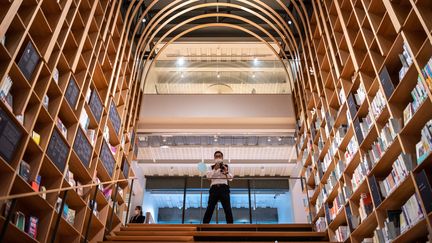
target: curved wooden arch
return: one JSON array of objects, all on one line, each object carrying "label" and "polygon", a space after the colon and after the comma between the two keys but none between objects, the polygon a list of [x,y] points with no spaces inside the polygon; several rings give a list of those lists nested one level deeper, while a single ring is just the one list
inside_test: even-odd
[{"label": "curved wooden arch", "polygon": [[[231,18],[243,21],[253,26],[261,31],[267,35],[277,45],[280,50],[282,50],[282,46],[277,41],[270,33],[263,28],[257,24],[245,18],[238,16],[230,14],[216,13],[207,14],[201,15],[195,17],[184,21],[180,23],[175,27],[167,31],[157,42],[150,52],[145,63],[146,66],[144,68],[145,72],[149,72],[151,70],[146,68],[149,60],[152,56],[155,51],[155,48],[167,37],[173,32],[177,29],[188,23],[201,19],[205,18],[218,17],[224,17]],[[284,67],[289,78],[293,78],[292,73],[288,72],[288,70],[282,59],[276,51],[271,47],[272,50],[279,59]],[[287,58],[286,53],[282,51],[282,54],[286,60]],[[153,61],[156,61],[158,56],[154,57]],[[146,81],[144,79],[144,84]],[[246,28],[241,28],[244,29]]]},{"label": "curved wooden arch", "polygon": [[[147,58],[146,65],[147,68],[147,63],[150,63],[147,70],[144,67],[145,73],[143,74],[142,81],[142,85],[145,85],[146,81],[148,77],[148,74],[154,64],[154,60],[158,60],[157,59],[164,49],[176,40],[189,33],[196,30],[205,28],[214,27],[226,27],[240,30],[241,31],[248,33],[267,45],[272,51],[278,57],[288,76],[291,75],[291,70],[286,68],[286,66],[283,62],[283,61],[278,55],[275,49],[266,41],[261,37],[255,33],[243,27],[231,24],[223,23],[207,23],[209,24],[204,24],[196,26],[182,32],[175,36],[162,46],[162,48],[158,51],[153,59],[153,60],[149,60],[150,54]],[[163,39],[162,37],[161,40]],[[288,87],[291,88],[293,87]]]},{"label": "curved wooden arch", "polygon": [[[264,21],[277,32],[282,39],[286,45],[291,45],[289,44],[295,43],[295,49],[294,46],[289,48],[290,54],[293,55],[292,51],[298,48],[294,41],[286,41],[286,39],[282,32],[267,19],[262,16],[254,11],[243,7],[239,5],[227,3],[207,3],[205,4],[201,4],[192,6],[186,9],[182,10],[169,18],[159,25],[159,24],[164,18],[177,9],[177,5],[174,9],[169,9],[161,18],[156,21],[155,25],[152,26],[150,28],[147,32],[143,32],[145,35],[140,37],[137,47],[138,49],[147,48],[148,43],[152,41],[157,33],[159,33],[163,27],[170,23],[171,21],[185,13],[196,9],[209,7],[214,6],[227,6],[244,10],[251,13]],[[153,30],[156,25],[159,27],[154,31]],[[148,35],[151,33],[150,38]],[[144,42],[144,48],[142,46]],[[147,38],[149,38],[147,42]]]},{"label": "curved wooden arch", "polygon": [[[289,47],[290,54],[298,60],[301,60],[305,62],[306,67],[310,65],[305,60],[307,59],[304,52],[300,55],[299,48],[293,36],[292,31],[288,25],[284,22],[283,18],[270,7],[262,1],[258,0],[253,0],[249,1],[245,0],[235,0],[253,6],[254,6],[265,14],[269,18],[276,23],[280,30],[273,23],[271,27],[280,35],[281,31],[290,38],[289,42],[285,44]],[[308,18],[304,18],[307,12],[303,2],[291,1],[301,20],[299,24],[292,14],[281,0],[275,0],[285,11],[290,17],[294,26],[297,30],[297,32],[301,33],[299,25],[303,25],[305,32],[305,39],[312,39],[312,32],[310,27]],[[122,32],[122,38],[127,38],[127,36],[131,30],[132,21],[133,17],[137,15],[139,7],[142,5],[143,1],[136,0],[132,0],[126,14],[127,17]],[[177,0],[172,2],[163,8],[166,9],[172,7],[176,7],[180,4],[184,6],[199,0],[193,0],[185,1]],[[156,27],[155,22],[159,23],[163,18],[159,20],[159,16],[165,12],[161,10],[157,14],[158,18],[152,18],[146,26],[147,31]],[[146,8],[139,18],[139,23],[142,23],[141,20],[155,5],[160,0],[154,0]],[[142,50],[142,45],[140,40],[139,48],[136,48],[134,59]],[[304,40],[301,34],[300,35],[300,45],[303,50],[305,49]],[[137,75],[137,64],[132,66],[132,74]],[[272,22],[258,13],[258,17],[264,20],[268,24]],[[137,24],[133,32],[133,36],[135,36],[138,30],[140,24]],[[132,48],[130,48],[127,57],[129,61],[132,53]],[[299,73],[301,70],[301,62],[297,62],[300,66],[296,69]],[[303,75],[299,75],[296,72],[295,76],[300,79],[303,79]],[[121,50],[123,54],[126,50],[126,48],[124,45]],[[285,35],[281,37],[283,41],[287,42]],[[310,50],[311,48],[308,42],[306,41],[307,48]],[[294,74],[291,73],[290,78],[294,78]],[[285,63],[282,61],[283,66],[287,69]],[[148,41],[142,40],[142,42],[150,43]],[[251,1],[257,3],[251,5]],[[293,44],[296,48],[292,50]],[[148,45],[144,44],[144,48]],[[242,6],[241,9],[246,8]],[[146,31],[142,32],[147,34]],[[220,7],[223,4],[219,4]],[[287,68],[289,69],[291,72],[291,68]]]}]

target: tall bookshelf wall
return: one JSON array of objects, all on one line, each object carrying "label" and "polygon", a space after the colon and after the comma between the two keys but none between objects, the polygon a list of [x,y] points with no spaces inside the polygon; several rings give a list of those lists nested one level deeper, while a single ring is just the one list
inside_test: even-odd
[{"label": "tall bookshelf wall", "polygon": [[[130,169],[134,146],[134,127],[142,94],[138,82],[132,81],[131,73],[133,62],[128,56],[130,46],[127,38],[123,38],[123,20],[119,10],[123,1],[117,0],[13,0],[0,0],[0,70],[1,85],[11,84],[8,94],[4,94],[0,103],[0,130],[2,146],[9,146],[6,153],[0,152],[0,197],[10,195],[33,192],[32,184],[40,177],[40,186],[48,190],[70,187],[68,180],[72,172],[74,180],[82,185],[124,179],[135,175]],[[56,230],[55,242],[82,242],[88,229],[88,240],[92,242],[101,241],[106,230],[113,230],[124,224],[126,208],[126,195],[130,193],[130,183],[124,181],[110,186],[112,194],[105,194],[94,187],[84,189],[82,193],[77,190],[68,190],[66,197],[64,192],[48,194],[45,199],[40,195],[16,199],[15,211],[23,213],[26,217],[33,216],[38,218],[37,236],[33,238],[10,221],[3,242],[50,242]],[[62,198],[69,208],[75,210],[75,219],[70,223],[56,211],[57,198]],[[0,229],[6,223],[5,209],[8,202],[1,202]],[[19,175],[23,160],[29,165],[28,180]],[[92,213],[90,201],[96,194],[96,210]],[[30,55],[30,61],[23,58],[26,53]],[[119,52],[123,48],[127,51]]]},{"label": "tall bookshelf wall", "polygon": [[[310,49],[305,49],[306,58],[303,62],[302,79],[295,84],[294,99],[298,119],[297,138],[298,159],[303,165],[302,173],[307,179],[312,224],[321,224],[322,230],[327,230],[332,240],[339,240],[340,226],[347,226],[349,235],[341,240],[348,242],[360,242],[375,235],[376,228],[385,228],[389,213],[402,208],[413,195],[417,196],[423,216],[412,222],[409,227],[394,238],[392,242],[425,242],[432,233],[432,214],[430,210],[431,200],[422,196],[424,182],[432,184],[432,155],[427,151],[420,157],[416,147],[421,139],[428,141],[422,134],[422,130],[432,118],[431,72],[426,68],[432,55],[432,1],[424,0],[313,0],[314,12],[310,21],[311,38],[309,39]],[[393,173],[399,174],[400,180],[384,198],[381,191],[376,194],[377,186]],[[357,224],[352,222],[361,217],[361,202],[366,194],[372,195],[372,211]],[[395,162],[402,153],[411,157],[413,164],[406,174],[402,175]],[[400,124],[401,128],[392,130],[395,135],[387,139],[388,123]],[[409,120],[404,111],[409,103],[413,104],[412,116]],[[368,164],[367,156],[375,152],[378,156]],[[358,121],[368,121],[365,126]]]}]

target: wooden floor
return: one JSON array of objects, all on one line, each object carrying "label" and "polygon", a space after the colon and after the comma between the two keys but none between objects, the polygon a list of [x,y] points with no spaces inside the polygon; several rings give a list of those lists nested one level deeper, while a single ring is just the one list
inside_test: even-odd
[{"label": "wooden floor", "polygon": [[267,224],[263,225],[253,224],[244,224],[240,225],[232,224],[207,224],[187,225],[133,224],[129,224],[118,231],[109,236],[104,243],[121,243],[154,242],[166,243],[175,242],[199,242],[203,243],[208,242],[214,243],[221,242],[227,243],[232,242],[269,242],[274,243],[276,240],[278,243],[289,242],[306,242],[310,243],[315,242],[328,242],[328,236],[326,232],[314,232],[312,226],[308,224]]}]

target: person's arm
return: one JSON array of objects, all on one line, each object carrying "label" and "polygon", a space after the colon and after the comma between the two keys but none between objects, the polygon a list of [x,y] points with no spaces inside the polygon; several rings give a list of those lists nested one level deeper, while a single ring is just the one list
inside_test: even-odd
[{"label": "person's arm", "polygon": [[227,171],[224,173],[226,177],[229,181],[232,181],[233,177],[233,175],[230,171],[228,165],[227,167]]},{"label": "person's arm", "polygon": [[216,171],[213,170],[209,170],[208,172],[207,170],[206,177],[208,178],[212,178],[214,176],[214,172]]}]

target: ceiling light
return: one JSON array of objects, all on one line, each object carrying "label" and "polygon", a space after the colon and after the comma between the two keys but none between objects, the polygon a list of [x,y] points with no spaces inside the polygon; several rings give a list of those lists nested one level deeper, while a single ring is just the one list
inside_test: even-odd
[{"label": "ceiling light", "polygon": [[253,61],[255,65],[258,64],[258,58],[256,57],[254,57]]},{"label": "ceiling light", "polygon": [[271,142],[271,138],[270,137],[266,140],[269,142]]},{"label": "ceiling light", "polygon": [[220,73],[218,71],[217,76],[217,78],[220,78]]},{"label": "ceiling light", "polygon": [[182,71],[181,76],[181,78],[184,78],[184,73]]},{"label": "ceiling light", "polygon": [[278,141],[282,141],[282,138],[280,137],[279,136]]},{"label": "ceiling light", "polygon": [[170,147],[167,145],[163,145],[159,147],[162,149],[168,149]]},{"label": "ceiling light", "polygon": [[184,65],[185,61],[184,57],[179,57],[177,60],[177,64],[180,66]]},{"label": "ceiling light", "polygon": [[146,21],[145,17],[144,19],[143,17],[142,22],[145,23]]},{"label": "ceiling light", "polygon": [[254,72],[252,75],[252,78],[255,78],[256,76]]},{"label": "ceiling light", "polygon": [[291,25],[292,23],[292,21],[290,20],[288,20],[288,24]]}]

